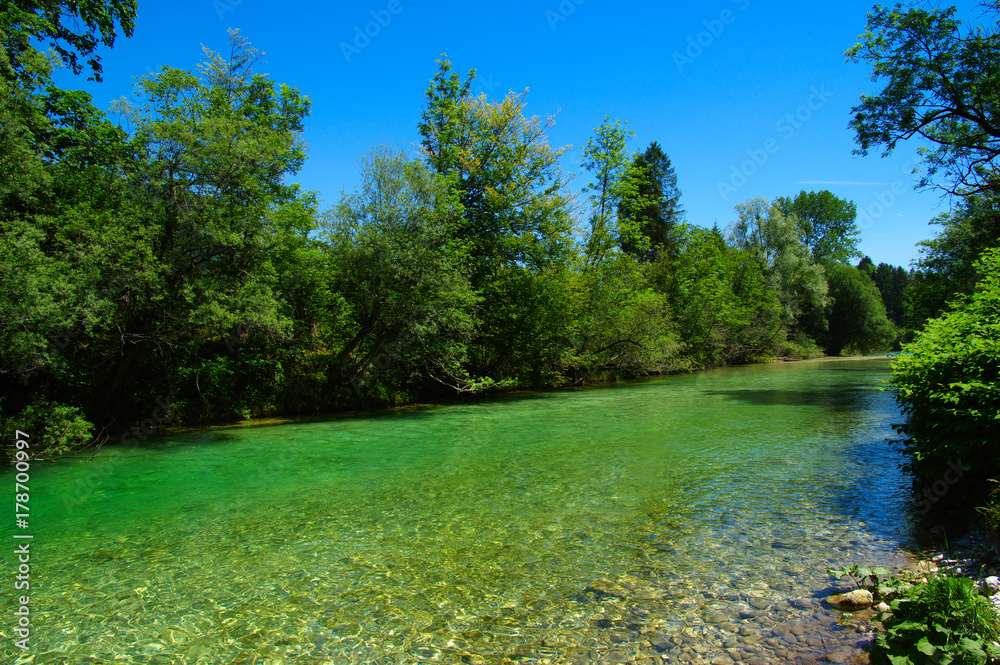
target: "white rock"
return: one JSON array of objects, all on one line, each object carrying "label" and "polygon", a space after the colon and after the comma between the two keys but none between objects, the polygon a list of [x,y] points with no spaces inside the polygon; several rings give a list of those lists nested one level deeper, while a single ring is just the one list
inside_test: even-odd
[{"label": "white rock", "polygon": [[986,586],[995,591],[1000,591],[1000,577],[996,576],[986,577],[985,582]]}]

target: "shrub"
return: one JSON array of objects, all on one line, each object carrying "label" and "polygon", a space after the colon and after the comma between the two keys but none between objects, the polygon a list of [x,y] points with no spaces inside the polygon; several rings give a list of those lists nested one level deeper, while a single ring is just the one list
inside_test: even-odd
[{"label": "shrub", "polygon": [[923,585],[917,585],[907,594],[891,603],[891,613],[883,619],[884,633],[877,638],[871,652],[872,664],[911,665],[938,663],[952,663],[956,665],[982,665],[1000,657],[1000,648],[994,644],[1000,637],[1000,618],[968,578],[938,577]]},{"label": "shrub", "polygon": [[910,456],[909,468],[920,480],[933,482],[945,476],[951,460],[973,468],[981,480],[1000,476],[1000,377],[1000,247],[987,251],[977,266],[980,278],[974,293],[958,302],[954,310],[928,322],[912,343],[905,346],[894,366],[890,384],[908,420],[896,429],[906,436],[906,449]]},{"label": "shrub", "polygon": [[86,446],[93,440],[94,426],[84,418],[82,411],[78,408],[46,400],[37,400],[25,407],[15,416],[8,416],[0,411],[0,435],[5,443],[6,452],[10,452],[8,444],[15,440],[15,432],[19,430],[29,434],[30,449],[32,456],[47,455],[58,455]]}]

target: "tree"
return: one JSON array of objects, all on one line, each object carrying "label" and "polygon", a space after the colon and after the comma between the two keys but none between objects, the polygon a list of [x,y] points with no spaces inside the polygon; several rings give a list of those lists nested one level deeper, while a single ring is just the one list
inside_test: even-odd
[{"label": "tree", "polygon": [[[885,82],[883,89],[875,95],[863,95],[851,121],[862,156],[878,146],[886,156],[902,141],[917,137],[932,144],[923,154],[926,167],[919,184],[925,186],[937,180],[939,186],[952,193],[973,193],[1000,190],[997,168],[1000,155],[1000,33],[996,27],[988,30],[974,30],[964,26],[955,16],[958,8],[929,9],[896,5],[892,9],[878,4],[868,16],[867,28],[860,41],[846,52],[852,61],[868,63],[873,68],[872,80]],[[1000,3],[984,4],[986,16],[1000,17]]]},{"label": "tree", "polygon": [[666,278],[660,287],[667,293],[677,321],[678,332],[693,367],[715,366],[745,362],[774,354],[779,348],[783,329],[781,322],[782,307],[777,294],[769,285],[769,276],[759,256],[753,250],[736,248],[728,244],[718,228],[708,229],[685,226],[679,229],[681,241],[676,259],[661,257],[656,264],[663,264],[662,273]]},{"label": "tree", "polygon": [[[238,334],[288,341],[292,322],[282,313],[276,290],[280,279],[271,256],[286,236],[305,238],[315,226],[312,198],[284,179],[299,169],[306,155],[301,135],[310,103],[296,89],[279,85],[252,70],[260,55],[236,30],[231,32],[228,58],[208,50],[198,73],[167,67],[138,83],[144,102],[126,110],[135,128],[130,147],[136,157],[125,166],[124,211],[94,230],[108,237],[111,288],[118,294],[114,316],[109,324],[117,334],[96,347],[106,354],[100,390],[106,418],[113,419],[130,404],[140,409],[153,400],[146,391],[186,395],[178,410],[190,409],[191,417],[220,400],[220,382],[234,370],[237,361],[217,358],[219,340]],[[145,368],[162,367],[162,357],[178,365],[136,391],[128,379]],[[259,381],[272,380],[280,366],[275,358],[254,358]]]},{"label": "tree", "polygon": [[644,274],[643,267],[632,257],[626,254],[614,254],[577,276],[579,302],[577,332],[569,369],[577,383],[597,377],[608,379],[666,373],[683,367],[681,356],[682,347],[676,333],[667,296],[653,288]]},{"label": "tree", "polygon": [[[137,0],[108,0],[101,2],[82,0],[63,0],[59,2],[49,2],[38,0],[3,0],[0,4],[0,46],[6,57],[0,72],[6,78],[24,83],[37,77],[38,72],[31,67],[37,52],[32,42],[48,42],[59,58],[66,63],[74,74],[80,74],[83,69],[79,57],[91,56],[86,60],[94,80],[101,81],[102,70],[99,56],[93,53],[100,43],[109,48],[113,46],[119,29],[126,37],[131,37],[134,31],[137,8]],[[64,20],[73,26],[64,25]]]},{"label": "tree", "polygon": [[857,208],[854,202],[837,197],[827,190],[806,193],[803,189],[793,200],[786,197],[780,197],[773,202],[782,214],[796,219],[803,244],[811,250],[814,262],[834,261],[839,262],[847,262],[859,255],[858,248],[860,231],[855,223]]},{"label": "tree", "polygon": [[454,234],[465,248],[471,284],[483,299],[477,339],[470,345],[470,372],[476,376],[521,376],[557,361],[566,334],[559,328],[569,296],[564,276],[573,252],[569,203],[564,191],[565,179],[557,165],[565,149],[550,147],[546,135],[555,120],[524,116],[525,94],[508,93],[502,101],[490,101],[485,94],[473,98],[468,95],[472,74],[462,83],[448,60],[438,60],[439,68],[427,91],[427,101],[420,128],[424,156],[429,167],[449,179],[459,196],[462,213]]},{"label": "tree", "polygon": [[933,220],[941,229],[935,238],[918,243],[920,253],[912,283],[912,291],[909,314],[916,326],[929,319],[940,316],[957,296],[971,293],[977,280],[977,273],[974,265],[986,249],[1000,245],[1000,197],[994,194],[982,194],[967,197],[960,202],[956,209]]},{"label": "tree", "polygon": [[399,152],[380,146],[361,161],[361,185],[326,216],[326,234],[337,276],[333,287],[346,299],[348,324],[336,361],[342,378],[351,382],[358,392],[377,382],[400,390],[424,379],[467,391],[473,383],[465,373],[464,365],[473,330],[472,310],[477,301],[469,284],[461,246],[454,241],[454,229],[462,211],[446,180],[419,163],[409,161]]},{"label": "tree", "polygon": [[635,134],[626,128],[627,122],[617,121],[612,123],[607,116],[604,121],[594,132],[585,149],[583,165],[586,170],[591,172],[592,181],[584,189],[590,199],[589,233],[585,249],[588,265],[599,265],[616,246],[633,247],[635,251],[647,253],[651,250],[649,238],[641,234],[642,219],[619,217],[622,201],[630,200],[634,206],[648,206],[648,200],[638,198],[641,184],[647,172],[631,158],[626,149],[627,143]]},{"label": "tree", "polygon": [[739,218],[732,226],[731,237],[733,244],[739,249],[747,251],[761,261],[769,277],[769,285],[777,293],[782,306],[782,321],[789,332],[806,331],[813,334],[825,328],[823,314],[826,303],[827,288],[823,266],[814,262],[810,252],[799,236],[800,228],[795,217],[783,214],[779,207],[760,197],[736,206]]},{"label": "tree", "polygon": [[864,255],[856,267],[871,278],[874,278],[877,267],[869,256]]},{"label": "tree", "polygon": [[878,350],[886,349],[895,341],[896,332],[888,318],[879,292],[874,283],[865,273],[851,265],[843,264],[828,264],[827,269],[829,288],[829,303],[827,309],[828,331],[823,338],[828,355],[838,356],[845,348],[863,354]]},{"label": "tree", "polygon": [[459,74],[451,70],[451,62],[442,55],[442,59],[436,61],[439,68],[425,93],[426,100],[418,130],[422,138],[421,148],[428,165],[440,175],[455,175],[460,183],[464,180],[469,144],[468,128],[471,120],[468,116],[467,102],[476,71],[472,68],[463,83]]},{"label": "tree", "polygon": [[441,175],[449,177],[460,194],[463,221],[456,230],[458,236],[468,242],[469,257],[473,264],[473,283],[478,286],[502,266],[524,265],[536,268],[548,262],[563,259],[568,249],[569,222],[561,189],[565,183],[557,162],[566,149],[549,147],[545,134],[555,122],[553,118],[524,117],[525,94],[508,93],[502,101],[490,101],[485,94],[470,98],[469,91],[475,70],[461,83],[449,60],[438,60],[439,69],[426,92],[427,101],[419,127],[422,150],[428,166]]},{"label": "tree", "polygon": [[[0,391],[4,396],[0,416],[14,414],[14,421],[46,433],[35,449],[63,450],[88,443],[95,429],[79,407],[79,396],[91,393],[91,387],[69,359],[80,343],[86,341],[105,318],[112,305],[99,280],[105,268],[106,249],[93,229],[100,220],[117,213],[117,171],[125,151],[125,134],[106,119],[85,93],[60,90],[51,81],[54,62],[39,50],[46,42],[78,74],[82,69],[77,58],[88,56],[93,78],[100,79],[100,60],[94,53],[98,41],[112,46],[118,30],[131,37],[135,16],[135,2],[90,3],[0,1],[0,127],[0,347]],[[72,28],[61,23],[71,18]]]},{"label": "tree", "polygon": [[903,326],[905,321],[906,309],[910,279],[908,272],[900,266],[893,266],[881,262],[870,276],[879,290],[886,309],[887,316],[896,326]]},{"label": "tree", "polygon": [[[681,193],[677,185],[677,177],[669,157],[655,140],[644,152],[636,156],[633,161],[633,170],[639,174],[635,198],[624,197],[619,204],[619,218],[637,227],[641,243],[630,243],[627,238],[622,241],[622,250],[645,262],[653,261],[658,253],[663,252],[675,257],[677,249],[676,228],[681,224],[684,212],[679,202]],[[648,250],[641,249],[648,244]]]}]

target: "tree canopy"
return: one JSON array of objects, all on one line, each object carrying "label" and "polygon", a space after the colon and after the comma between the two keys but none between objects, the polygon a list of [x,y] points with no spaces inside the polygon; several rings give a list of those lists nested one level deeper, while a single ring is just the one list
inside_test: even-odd
[{"label": "tree canopy", "polygon": [[773,202],[783,215],[795,217],[803,244],[810,250],[815,261],[848,262],[859,255],[858,246],[860,239],[860,231],[856,225],[857,207],[854,202],[837,197],[828,190],[807,192],[803,190],[793,199],[786,197],[780,197]]},{"label": "tree canopy", "polygon": [[899,142],[918,137],[933,146],[924,152],[925,169],[919,184],[935,184],[953,193],[997,192],[1000,187],[997,171],[1000,148],[1000,5],[996,2],[983,5],[987,22],[991,18],[998,23],[984,30],[965,25],[956,17],[957,7],[933,8],[876,5],[868,17],[867,30],[847,53],[851,60],[872,65],[872,79],[885,85],[876,95],[862,95],[851,122],[862,155],[878,147],[884,155],[893,152]]}]

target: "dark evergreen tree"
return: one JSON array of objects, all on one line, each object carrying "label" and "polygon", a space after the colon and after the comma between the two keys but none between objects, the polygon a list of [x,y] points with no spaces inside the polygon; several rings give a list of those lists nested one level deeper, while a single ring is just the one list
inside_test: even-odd
[{"label": "dark evergreen tree", "polygon": [[639,230],[649,241],[649,249],[637,246],[627,238],[623,238],[621,244],[622,250],[645,262],[654,260],[661,252],[670,257],[676,256],[678,249],[677,227],[682,222],[684,211],[680,204],[681,192],[677,184],[677,177],[669,157],[654,140],[644,152],[636,156],[634,163],[635,170],[643,174],[635,196],[623,199],[619,205],[618,213],[621,220],[638,221]]},{"label": "dark evergreen tree", "polygon": [[870,277],[874,278],[875,273],[877,269],[876,265],[869,256],[865,255],[858,264],[856,268],[866,273]]},{"label": "dark evergreen tree", "polygon": [[903,325],[905,314],[907,289],[909,285],[909,274],[904,268],[884,263],[880,263],[871,276],[881,295],[889,319],[899,326]]}]

